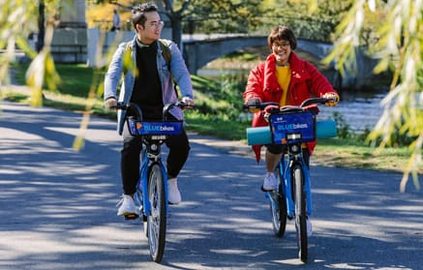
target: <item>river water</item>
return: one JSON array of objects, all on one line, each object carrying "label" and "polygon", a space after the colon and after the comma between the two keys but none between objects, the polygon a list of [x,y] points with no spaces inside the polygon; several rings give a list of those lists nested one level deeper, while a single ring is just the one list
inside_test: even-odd
[{"label": "river water", "polygon": [[341,102],[335,107],[320,106],[321,111],[319,115],[320,118],[333,118],[333,113],[335,112],[342,116],[344,123],[350,127],[350,131],[354,133],[360,133],[364,131],[364,129],[372,129],[379,119],[383,112],[381,104],[382,99],[386,96],[386,93],[375,93],[371,94],[367,93],[366,94],[360,93],[348,93],[345,97],[341,96]]}]

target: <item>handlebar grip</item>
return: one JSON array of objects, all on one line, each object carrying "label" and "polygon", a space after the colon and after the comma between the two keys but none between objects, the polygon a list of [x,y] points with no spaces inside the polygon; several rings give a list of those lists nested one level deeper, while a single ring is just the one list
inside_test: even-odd
[{"label": "handlebar grip", "polygon": [[243,104],[243,109],[246,110],[263,110],[268,106],[279,106],[279,103],[275,102],[261,102],[263,103],[255,104]]}]

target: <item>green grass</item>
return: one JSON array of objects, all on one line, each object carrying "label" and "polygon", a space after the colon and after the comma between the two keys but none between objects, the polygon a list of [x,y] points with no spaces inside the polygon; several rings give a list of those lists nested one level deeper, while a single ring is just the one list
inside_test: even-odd
[{"label": "green grass", "polygon": [[198,132],[199,134],[216,136],[216,137],[229,140],[241,140],[245,139],[245,129],[248,124],[235,121],[228,119],[220,118],[215,116],[207,115],[202,115],[196,111],[186,112],[186,121],[188,124],[188,129]]},{"label": "green grass", "polygon": [[[78,97],[88,97],[89,90],[92,82],[94,73],[94,69],[84,65],[60,64],[55,66],[61,79],[58,88],[59,93]],[[25,73],[29,65],[15,65],[14,67],[17,72],[16,77],[17,82],[21,84],[25,84]]]},{"label": "green grass", "polygon": [[[403,171],[407,164],[410,154],[409,150],[405,147],[395,148],[385,148],[381,149],[369,146],[362,142],[349,139],[332,138],[332,139],[319,140],[315,149],[313,161],[317,164],[328,166],[362,168],[386,170],[399,171]],[[423,173],[423,168],[422,167],[418,168],[418,173]]]},{"label": "green grass", "polygon": [[[241,140],[245,141],[245,130],[251,124],[237,121],[237,117],[241,111],[243,86],[245,83],[242,78],[224,77],[214,80],[196,76],[192,76],[192,80],[195,91],[196,101],[196,110],[186,112],[188,130],[225,139],[237,141]],[[401,171],[404,169],[409,157],[408,149],[404,147],[400,148],[390,148],[377,150],[364,144],[361,139],[352,137],[348,139],[333,138],[319,141],[314,154],[313,162],[328,166],[364,168]],[[91,85],[94,70],[83,65],[57,65],[57,70],[61,77],[61,82],[56,92],[45,91],[43,105],[73,111],[85,111],[88,93]],[[115,118],[115,113],[104,110],[102,98],[98,97],[93,106],[92,113],[109,118]],[[11,91],[2,91],[2,96],[6,99],[18,102],[26,102],[28,95]],[[26,66],[14,66],[17,72],[16,81],[23,83]],[[423,173],[423,168],[419,168],[419,173]]]}]

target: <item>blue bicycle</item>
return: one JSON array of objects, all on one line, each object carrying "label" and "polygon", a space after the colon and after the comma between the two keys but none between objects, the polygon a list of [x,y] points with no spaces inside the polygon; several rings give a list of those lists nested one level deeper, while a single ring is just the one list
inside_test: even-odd
[{"label": "blue bicycle", "polygon": [[132,111],[136,116],[126,118],[129,131],[132,136],[142,136],[142,142],[143,146],[140,157],[140,176],[134,196],[135,203],[138,207],[139,213],[136,215],[125,216],[126,219],[135,219],[139,217],[142,219],[145,234],[148,240],[150,255],[153,261],[159,263],[163,256],[165,247],[167,216],[168,203],[167,178],[167,172],[161,158],[161,146],[166,140],[167,136],[177,135],[182,133],[183,129],[183,121],[169,120],[167,118],[171,109],[176,106],[182,109],[189,108],[189,106],[181,102],[167,104],[163,109],[164,121],[143,121],[142,112],[138,105],[131,103],[127,105],[118,102],[117,109],[128,110]]},{"label": "blue bicycle", "polygon": [[[287,219],[295,220],[298,250],[298,255],[302,262],[307,262],[308,252],[307,219],[312,213],[312,207],[310,178],[308,162],[305,161],[304,151],[306,142],[310,142],[316,140],[316,115],[318,111],[316,106],[309,105],[324,104],[332,100],[327,98],[311,98],[306,100],[299,106],[284,106],[280,108],[278,104],[273,102],[268,102],[257,105],[252,105],[246,106],[249,110],[258,109],[266,111],[269,127],[261,128],[251,128],[247,129],[247,135],[249,144],[258,144],[258,139],[253,137],[261,137],[262,144],[270,143],[286,145],[286,149],[276,169],[275,174],[278,179],[278,189],[270,192],[265,192],[269,201],[272,218],[273,229],[276,236],[282,237],[285,233]],[[336,135],[336,127],[332,126],[335,130],[327,131],[326,137],[332,136]]]}]

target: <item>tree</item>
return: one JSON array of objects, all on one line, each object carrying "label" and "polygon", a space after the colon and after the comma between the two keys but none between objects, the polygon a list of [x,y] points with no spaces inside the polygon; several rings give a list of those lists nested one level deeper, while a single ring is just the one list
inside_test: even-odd
[{"label": "tree", "polygon": [[179,46],[181,45],[183,25],[202,29],[205,24],[210,31],[221,33],[234,32],[241,32],[246,33],[250,24],[254,25],[261,13],[258,8],[260,3],[258,0],[241,1],[227,0],[214,1],[196,0],[183,0],[179,1],[167,0],[162,1],[165,10],[164,15],[170,19],[172,30],[172,38]]},{"label": "tree", "polygon": [[384,17],[374,22],[375,26],[373,42],[368,42],[368,52],[380,59],[374,71],[378,73],[389,69],[394,73],[389,93],[384,99],[382,103],[384,111],[376,126],[367,139],[374,143],[379,142],[380,147],[391,145],[395,134],[399,134],[411,138],[412,142],[409,146],[411,155],[408,165],[405,169],[399,190],[404,191],[407,182],[411,173],[416,187],[419,188],[417,168],[422,165],[423,130],[423,65],[422,61],[423,53],[423,1],[401,0],[357,0],[348,13],[337,28],[335,45],[334,49],[327,58],[325,62],[335,61],[338,68],[342,71],[346,68],[353,69],[356,49],[363,43],[362,35],[366,21],[370,20],[378,12]]},{"label": "tree", "polygon": [[272,1],[268,0],[262,3],[263,13],[267,15],[262,17],[262,31],[269,31],[269,26],[272,26],[276,24],[283,24],[288,25],[295,31],[297,36],[302,38],[325,41],[331,41],[331,36],[343,16],[352,6],[353,0],[320,0],[317,6],[317,1],[307,0],[286,0]]},{"label": "tree", "polygon": [[[162,10],[160,13],[169,20],[172,31],[172,40],[181,48],[182,34],[184,28],[196,29],[210,31],[217,33],[231,33],[235,32],[242,33],[246,33],[250,30],[249,26],[257,26],[261,13],[260,5],[261,1],[257,0],[221,0],[217,1],[197,0],[163,0],[156,1]],[[117,5],[125,9],[130,10],[132,6],[140,3],[137,1],[121,1],[122,2],[107,0],[97,0],[93,2],[98,4],[109,3]]]},{"label": "tree", "polygon": [[[35,106],[42,106],[42,87],[45,82],[50,90],[55,88],[59,79],[55,69],[53,60],[50,51],[50,46],[52,39],[54,26],[56,23],[57,13],[60,1],[56,0],[44,1],[18,0],[20,1],[6,1],[1,5],[0,12],[0,36],[3,38],[0,41],[0,49],[6,49],[5,53],[0,54],[0,86],[8,83],[9,64],[15,60],[15,48],[18,47],[24,51],[26,55],[33,59],[26,75],[27,84],[32,88],[31,97],[31,104]],[[43,46],[38,53],[28,45],[27,38],[29,34],[39,30],[36,28],[38,19],[34,14],[38,14],[41,21],[45,21],[45,33],[42,33],[43,37]],[[37,12],[45,10],[39,13]]]}]

